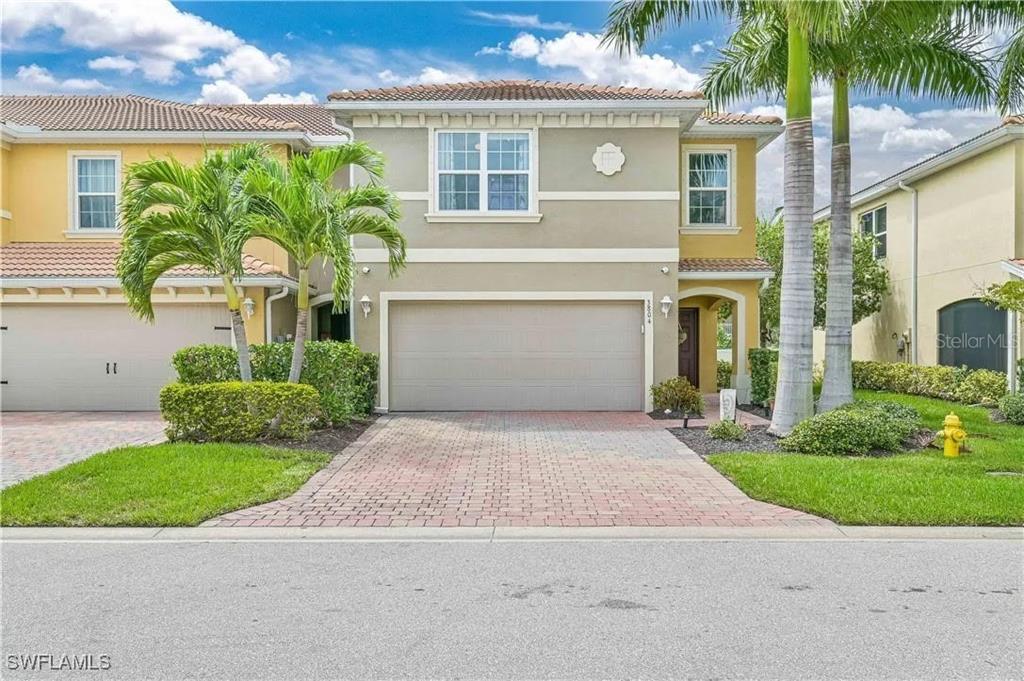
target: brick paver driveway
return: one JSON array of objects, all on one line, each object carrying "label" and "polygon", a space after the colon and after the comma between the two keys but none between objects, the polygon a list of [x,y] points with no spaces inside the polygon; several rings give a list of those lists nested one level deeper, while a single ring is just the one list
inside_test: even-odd
[{"label": "brick paver driveway", "polygon": [[163,439],[164,423],[158,412],[6,412],[0,415],[0,487],[59,468],[73,462],[118,446],[159,441]]},{"label": "brick paver driveway", "polygon": [[796,511],[752,500],[654,421],[641,413],[448,413],[444,414],[402,414],[383,417],[290,498],[222,516],[205,524],[224,526],[495,526],[683,526],[692,525],[747,526],[830,524],[824,520]]}]

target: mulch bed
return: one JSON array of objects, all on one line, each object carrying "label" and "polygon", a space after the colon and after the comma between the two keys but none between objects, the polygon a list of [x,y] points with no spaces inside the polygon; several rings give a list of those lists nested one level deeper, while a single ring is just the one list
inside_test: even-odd
[{"label": "mulch bed", "polygon": [[705,427],[698,428],[669,428],[668,431],[702,457],[720,453],[733,452],[779,452],[778,438],[768,434],[766,427],[754,427],[748,430],[745,438],[740,442],[714,439],[707,432]]},{"label": "mulch bed", "polygon": [[264,441],[265,445],[283,448],[338,453],[354,442],[370,427],[376,419],[375,415],[355,419],[346,425],[314,431],[307,440],[272,439]]}]

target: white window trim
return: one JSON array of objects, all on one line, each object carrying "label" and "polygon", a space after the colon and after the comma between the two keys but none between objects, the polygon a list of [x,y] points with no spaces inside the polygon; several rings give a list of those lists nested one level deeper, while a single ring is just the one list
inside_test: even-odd
[{"label": "white window trim", "polygon": [[[857,216],[857,230],[863,235],[862,219],[866,215],[872,214],[872,230],[871,234],[874,239],[872,246],[874,259],[880,261],[885,260],[888,252],[888,242],[887,238],[888,230],[888,214],[886,222],[886,229],[880,234],[875,233],[877,218],[875,214],[878,210],[885,209],[887,215],[887,204],[883,203],[872,208],[861,212]],[[878,246],[877,237],[882,235],[886,241],[886,255],[878,256]]]},{"label": "white window trim", "polygon": [[68,228],[65,234],[70,237],[80,237],[107,238],[111,236],[120,234],[120,229],[109,229],[81,228],[78,206],[78,193],[77,160],[87,158],[114,160],[115,176],[115,219],[120,207],[121,199],[122,158],[121,151],[99,150],[71,150],[67,152],[68,162]]},{"label": "white window trim", "polygon": [[[681,186],[681,233],[734,235],[740,231],[736,217],[736,201],[737,193],[736,168],[737,146],[733,144],[724,145],[714,144],[683,144],[681,148],[680,182]],[[725,223],[718,224],[712,223],[689,224],[689,156],[693,153],[726,153],[728,157],[728,180],[726,208],[727,214]]]},{"label": "white window trim", "polygon": [[[518,129],[437,128],[431,127],[428,131],[429,140],[428,149],[428,190],[429,200],[426,218],[427,222],[489,223],[538,223],[543,216],[539,213],[538,184],[538,153],[536,128]],[[484,208],[477,211],[439,211],[439,189],[437,160],[438,138],[441,133],[479,133],[481,137],[481,167],[479,171],[481,180],[480,191],[481,206],[486,206],[486,135],[491,134],[525,133],[529,136],[530,154],[530,168],[528,174],[529,208],[525,211],[491,211]]]}]

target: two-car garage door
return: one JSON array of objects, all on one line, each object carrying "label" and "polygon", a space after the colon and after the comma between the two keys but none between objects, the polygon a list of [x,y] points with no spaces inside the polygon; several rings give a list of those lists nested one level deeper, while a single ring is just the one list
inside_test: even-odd
[{"label": "two-car garage door", "polygon": [[0,314],[2,322],[2,378],[5,382],[0,389],[0,406],[5,410],[153,410],[158,408],[158,394],[161,387],[175,378],[170,358],[180,347],[202,343],[229,344],[231,339],[228,313],[225,305],[160,305],[156,307],[156,323],[149,324],[134,318],[122,304],[48,304],[3,305]]},{"label": "two-car garage door", "polygon": [[643,308],[640,301],[392,301],[389,307],[388,336],[388,408],[395,411],[535,410],[641,410],[644,403],[644,363]]}]

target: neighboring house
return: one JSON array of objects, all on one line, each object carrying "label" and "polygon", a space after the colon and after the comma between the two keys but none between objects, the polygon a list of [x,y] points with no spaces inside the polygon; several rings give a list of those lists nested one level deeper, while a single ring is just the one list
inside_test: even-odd
[{"label": "neighboring house", "polygon": [[[4,96],[0,102],[0,315],[2,332],[2,386],[0,404],[5,410],[139,410],[156,408],[159,388],[175,376],[169,361],[174,350],[195,343],[232,343],[230,324],[220,279],[191,268],[174,271],[157,281],[155,324],[142,323],[125,308],[114,268],[118,247],[117,203],[126,165],[155,156],[172,155],[186,164],[196,161],[206,148],[262,140],[283,156],[317,146],[339,144],[348,138],[325,109],[314,106],[194,106],[134,96]],[[239,283],[247,303],[246,333],[251,343],[294,332],[294,303],[287,297],[296,287],[284,252],[268,242],[253,240],[246,246],[245,273]]]},{"label": "neighboring house", "polygon": [[[402,229],[408,239],[408,266],[395,278],[389,278],[386,253],[363,237],[355,241],[359,269],[354,284],[352,325],[357,345],[380,355],[379,407],[384,410],[649,410],[651,385],[677,375],[687,376],[706,393],[716,390],[717,308],[731,302],[735,316],[734,383],[745,400],[750,385],[746,354],[759,340],[758,288],[772,272],[755,254],[756,154],[784,129],[777,118],[734,115],[704,115],[709,102],[692,92],[520,81],[497,81],[336,92],[327,100],[339,123],[387,156],[387,182],[403,201]],[[313,336],[330,317],[329,270],[317,280]]]},{"label": "neighboring house", "polygon": [[[885,262],[892,278],[892,290],[881,311],[854,326],[853,349],[855,359],[949,365],[1007,371],[1012,385],[1017,354],[1016,341],[1020,326],[1014,316],[980,303],[979,296],[989,285],[1005,281],[1011,276],[1024,276],[1024,116],[1006,117],[1001,125],[925,160],[852,195],[852,226],[876,237],[876,257]],[[816,362],[823,357],[823,332],[815,332]],[[829,218],[828,206],[815,214],[816,220]]]}]

